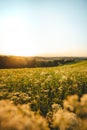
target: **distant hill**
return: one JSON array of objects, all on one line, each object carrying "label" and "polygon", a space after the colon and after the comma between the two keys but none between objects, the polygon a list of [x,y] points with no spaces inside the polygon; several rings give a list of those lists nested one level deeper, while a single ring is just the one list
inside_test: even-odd
[{"label": "distant hill", "polygon": [[1,69],[6,68],[22,68],[37,67],[50,67],[54,66],[63,65],[67,63],[77,62],[81,60],[87,60],[87,57],[38,57],[40,56],[30,57],[16,56],[7,56],[1,55],[0,58],[0,67]]}]

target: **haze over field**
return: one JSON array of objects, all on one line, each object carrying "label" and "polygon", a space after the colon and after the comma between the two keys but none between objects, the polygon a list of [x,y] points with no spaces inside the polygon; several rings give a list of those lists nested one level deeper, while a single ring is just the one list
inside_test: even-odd
[{"label": "haze over field", "polygon": [[0,0],[0,54],[12,55],[27,56],[32,56],[36,55],[41,56],[87,56],[87,4],[87,0]]}]

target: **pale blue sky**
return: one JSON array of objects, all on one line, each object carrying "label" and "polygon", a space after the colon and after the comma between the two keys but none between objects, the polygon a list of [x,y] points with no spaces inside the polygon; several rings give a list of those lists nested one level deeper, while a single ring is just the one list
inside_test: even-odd
[{"label": "pale blue sky", "polygon": [[32,55],[61,56],[87,56],[87,0],[0,0],[0,52],[1,54],[22,55]]}]

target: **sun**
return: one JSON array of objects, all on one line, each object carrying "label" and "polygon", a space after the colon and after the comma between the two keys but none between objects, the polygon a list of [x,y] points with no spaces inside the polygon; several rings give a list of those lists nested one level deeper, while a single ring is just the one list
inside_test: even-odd
[{"label": "sun", "polygon": [[28,47],[29,45],[23,47],[23,44],[21,47],[21,44],[17,45],[16,43],[14,47],[8,47],[6,51],[4,52],[7,52],[8,55],[23,56],[36,56],[37,54],[36,49],[35,52],[33,48],[30,47],[32,46]]},{"label": "sun", "polygon": [[3,43],[2,48],[3,48],[3,52],[8,55],[24,56],[33,56],[37,54],[39,49],[33,42],[32,33],[29,29],[26,28],[28,28],[24,22],[24,20],[23,19],[16,16],[12,17],[14,16],[10,17],[7,17],[3,22],[3,36],[2,34],[3,38],[2,36]]}]

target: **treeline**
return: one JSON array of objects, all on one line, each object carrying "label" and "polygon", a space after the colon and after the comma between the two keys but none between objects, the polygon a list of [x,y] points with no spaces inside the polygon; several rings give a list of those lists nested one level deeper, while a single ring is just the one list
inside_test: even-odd
[{"label": "treeline", "polygon": [[37,57],[26,57],[12,56],[0,56],[0,67],[1,69],[8,68],[25,68],[40,67],[51,67],[61,65],[68,63],[70,63],[75,62],[83,59],[79,58],[73,58],[72,57],[70,58],[65,57],[67,58],[62,58],[56,59],[58,58],[54,59],[56,58],[52,59],[54,58],[50,59],[52,58],[46,58],[48,59],[45,58],[41,60],[41,57],[37,59]]}]

